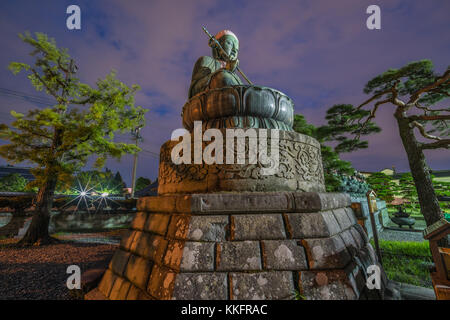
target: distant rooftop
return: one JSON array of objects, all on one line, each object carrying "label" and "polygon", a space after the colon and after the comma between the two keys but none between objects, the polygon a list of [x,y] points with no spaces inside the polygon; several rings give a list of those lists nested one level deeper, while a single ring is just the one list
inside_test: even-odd
[{"label": "distant rooftop", "polygon": [[35,180],[35,177],[31,174],[30,169],[32,168],[28,167],[19,167],[8,165],[6,166],[0,166],[0,178],[2,178],[6,176],[14,173],[18,173],[19,174],[29,181],[31,181]]}]

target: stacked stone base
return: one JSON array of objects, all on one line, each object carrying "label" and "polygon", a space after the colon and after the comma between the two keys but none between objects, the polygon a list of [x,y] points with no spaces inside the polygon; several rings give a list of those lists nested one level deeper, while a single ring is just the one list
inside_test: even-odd
[{"label": "stacked stone base", "polygon": [[368,290],[366,286],[366,270],[369,265],[377,264],[377,259],[365,233],[357,222],[350,206],[350,198],[344,194],[308,192],[280,192],[276,193],[222,193],[160,196],[141,198],[138,202],[138,211],[127,234],[123,239],[97,289],[87,295],[88,299],[216,299],[293,299],[300,297],[307,299],[353,299],[382,298],[387,279],[383,278],[381,290]]}]

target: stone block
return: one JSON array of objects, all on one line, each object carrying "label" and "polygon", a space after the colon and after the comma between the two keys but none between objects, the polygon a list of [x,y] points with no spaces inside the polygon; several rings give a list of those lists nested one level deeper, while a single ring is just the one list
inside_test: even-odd
[{"label": "stone block", "polygon": [[170,268],[178,271],[180,268],[181,261],[182,261],[184,245],[184,241],[171,240],[168,244],[165,256],[163,261],[164,265]]},{"label": "stone block", "polygon": [[349,230],[351,233],[353,237],[358,248],[358,250],[365,246],[366,242],[365,241],[366,238],[362,235],[360,233],[357,228],[357,225],[353,225]]},{"label": "stone block", "polygon": [[176,273],[169,269],[163,266],[155,265],[153,267],[150,278],[148,283],[147,292],[154,297],[158,299],[162,299],[164,300],[171,299],[175,281]]},{"label": "stone block", "polygon": [[351,207],[345,207],[344,210],[345,210],[350,221],[352,225],[355,224],[357,224],[357,221],[356,216],[354,212]]},{"label": "stone block", "polygon": [[165,253],[167,247],[168,241],[162,237],[158,235],[146,233],[144,233],[140,238],[135,250],[137,254],[143,257],[151,260],[160,264]]},{"label": "stone block", "polygon": [[131,254],[125,273],[125,277],[136,286],[140,288],[145,290],[148,281],[152,266],[152,262],[147,259],[137,256]]},{"label": "stone block", "polygon": [[150,213],[146,223],[145,228],[146,231],[155,233],[163,236],[166,234],[167,228],[169,223],[170,215],[166,214],[154,213]]},{"label": "stone block", "polygon": [[284,192],[254,192],[250,193],[226,193],[204,194],[192,194],[192,212],[200,214],[213,214],[242,213],[283,212],[290,210],[293,205],[289,198],[288,193]]},{"label": "stone block", "polygon": [[112,300],[125,300],[129,289],[130,289],[131,283],[128,281],[122,278],[118,278],[115,282],[110,294],[109,299]]},{"label": "stone block", "polygon": [[269,240],[286,239],[283,220],[281,214],[248,214],[244,215],[235,215],[231,217],[234,219],[234,236],[232,240],[258,240],[267,239]]},{"label": "stone block", "polygon": [[180,271],[214,271],[214,251],[215,243],[209,242],[191,242],[187,241],[184,245],[183,255],[180,267]]},{"label": "stone block", "polygon": [[227,277],[226,273],[220,273],[216,272],[214,273],[181,273],[176,276],[172,299],[181,300],[227,300],[228,290]]},{"label": "stone block", "polygon": [[130,244],[128,250],[134,252],[136,251],[138,244],[141,238],[144,233],[145,232],[138,231],[134,231],[134,235],[133,239]]},{"label": "stone block", "polygon": [[301,241],[305,249],[308,257],[309,267],[312,269],[325,269],[344,268],[351,259],[350,255],[342,239],[339,235],[335,235],[335,236],[328,238],[306,239]]},{"label": "stone block", "polygon": [[351,228],[349,229],[347,229],[339,234],[339,235],[342,239],[347,249],[351,254],[351,256],[355,256],[358,251],[359,250],[358,245],[355,240],[351,232]]},{"label": "stone block", "polygon": [[297,193],[293,193],[295,201],[295,212],[313,212],[329,210],[349,206],[350,204],[350,199],[348,195],[343,193],[330,193],[308,192],[304,192],[300,193],[296,192]]},{"label": "stone block", "polygon": [[292,234],[293,238],[301,239],[304,238],[309,238],[330,237],[341,231],[340,227],[333,214],[332,211],[325,211],[321,212],[295,213],[290,213],[286,214],[289,225],[292,230]]},{"label": "stone block", "polygon": [[140,291],[140,289],[135,286],[132,284],[131,283],[130,288],[126,297],[126,300],[138,300],[139,295]]},{"label": "stone block", "polygon": [[120,244],[120,248],[127,250],[130,250],[136,231],[130,230],[126,230],[123,235]]},{"label": "stone block", "polygon": [[339,225],[341,230],[344,230],[351,227],[353,224],[349,217],[348,216],[345,208],[341,208],[333,210],[333,213]]},{"label": "stone block", "polygon": [[277,300],[292,299],[294,295],[294,284],[292,272],[283,271],[281,272],[269,272],[247,273],[230,273],[230,283],[231,289],[230,299],[237,300]]},{"label": "stone block", "polygon": [[109,268],[105,273],[98,287],[100,292],[104,295],[104,296],[109,297],[110,293],[115,281],[118,278]]},{"label": "stone block", "polygon": [[120,249],[119,249],[117,250],[116,250],[112,259],[110,263],[109,268],[110,269],[115,273],[121,276],[123,276],[128,262],[131,254]]},{"label": "stone block", "polygon": [[221,271],[240,271],[261,270],[261,258],[259,242],[255,241],[236,241],[230,242],[218,243],[217,247],[216,270]]},{"label": "stone block", "polygon": [[136,230],[140,230],[140,231],[144,230],[144,227],[148,216],[149,215],[145,212],[139,211],[141,212],[137,212],[131,224],[131,228]]},{"label": "stone block", "polygon": [[308,300],[355,300],[357,297],[351,285],[348,280],[347,275],[341,270],[337,270],[335,271],[322,271],[318,272],[310,271],[305,271],[299,272],[299,285],[301,293]]},{"label": "stone block", "polygon": [[226,240],[228,224],[229,222],[228,216],[224,215],[210,216],[192,216],[190,221],[189,230],[187,237],[188,240],[201,241],[206,241],[221,242]]},{"label": "stone block", "polygon": [[177,239],[184,240],[187,238],[189,231],[191,216],[186,214],[174,214],[171,218],[167,233],[167,237],[173,239]]},{"label": "stone block", "polygon": [[261,242],[263,257],[263,268],[270,270],[304,270],[308,268],[305,251],[303,247],[298,244],[296,240],[269,240]]}]

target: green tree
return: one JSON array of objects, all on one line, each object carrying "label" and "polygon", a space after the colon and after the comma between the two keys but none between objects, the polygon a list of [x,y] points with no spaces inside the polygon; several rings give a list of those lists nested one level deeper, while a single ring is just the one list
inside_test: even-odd
[{"label": "green tree", "polygon": [[25,187],[27,186],[28,181],[21,175],[17,173],[12,173],[0,179],[0,191],[19,192],[21,192],[25,191]]},{"label": "green tree", "polygon": [[392,177],[381,172],[375,172],[365,179],[370,186],[376,193],[378,198],[387,202],[388,203],[394,201],[395,189],[395,184],[392,179]]},{"label": "green tree", "polygon": [[[358,145],[360,135],[372,126],[372,122],[381,106],[390,105],[394,107],[394,116],[397,122],[399,132],[408,160],[413,179],[417,190],[421,211],[428,227],[443,217],[432,183],[424,152],[426,150],[450,147],[450,108],[435,107],[437,103],[450,96],[450,67],[441,75],[434,72],[432,63],[429,59],[410,63],[399,69],[390,69],[369,81],[364,88],[365,93],[372,96],[357,107],[349,105],[343,111],[348,118],[348,123],[360,126],[354,132],[354,139],[347,142],[347,147],[351,148]],[[368,114],[359,114],[364,109]],[[441,245],[449,246],[443,242]],[[420,134],[420,139],[416,136]]]},{"label": "green tree", "polygon": [[136,188],[135,186],[136,191],[142,190],[143,189],[149,185],[151,184],[151,180],[147,178],[143,177],[139,177],[136,181]]},{"label": "green tree", "polygon": [[21,240],[20,244],[44,244],[52,241],[48,233],[48,227],[54,194],[58,181],[67,181],[86,164],[89,156],[95,155],[96,160],[94,166],[98,168],[102,167],[108,157],[119,158],[124,154],[138,152],[139,148],[132,144],[114,142],[115,133],[119,132],[124,133],[143,123],[145,110],[134,105],[134,94],[140,88],[136,85],[129,87],[116,79],[114,71],[97,81],[95,88],[81,82],[76,76],[77,66],[65,49],[58,48],[54,40],[41,33],[36,33],[34,38],[29,32],[19,37],[33,48],[31,54],[34,58],[34,64],[30,65],[13,61],[8,68],[15,74],[25,70],[33,86],[39,91],[43,90],[55,100],[55,105],[44,109],[34,109],[25,114],[10,112],[16,119],[10,126],[4,124],[0,125],[0,136],[11,143],[0,146],[0,155],[12,163],[27,161],[34,163],[36,167],[31,171],[37,179],[33,182],[39,189],[36,199],[36,210],[27,233]]},{"label": "green tree", "polygon": [[411,173],[405,173],[400,176],[398,188],[398,193],[404,198],[409,200],[410,202],[406,207],[410,209],[412,211],[416,209],[416,206],[418,202],[418,195],[414,180]]}]

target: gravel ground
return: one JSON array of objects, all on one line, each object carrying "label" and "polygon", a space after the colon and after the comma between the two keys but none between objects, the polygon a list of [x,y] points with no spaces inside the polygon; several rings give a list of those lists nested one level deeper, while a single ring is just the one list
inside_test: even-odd
[{"label": "gravel ground", "polygon": [[19,299],[27,300],[31,299],[62,300],[67,300],[74,299],[69,292],[66,286],[66,281],[69,276],[66,272],[68,266],[73,264],[79,266],[82,272],[102,265],[106,265],[111,259],[113,253],[118,245],[99,243],[86,243],[70,241],[65,240],[60,243],[39,247],[40,246],[22,248],[12,247],[8,245],[18,240],[9,240],[0,241],[0,300],[15,300]]},{"label": "gravel ground", "polygon": [[423,233],[421,232],[407,231],[399,231],[387,229],[385,229],[379,233],[379,238],[383,240],[396,241],[410,241],[421,242],[426,240],[423,237]]}]

